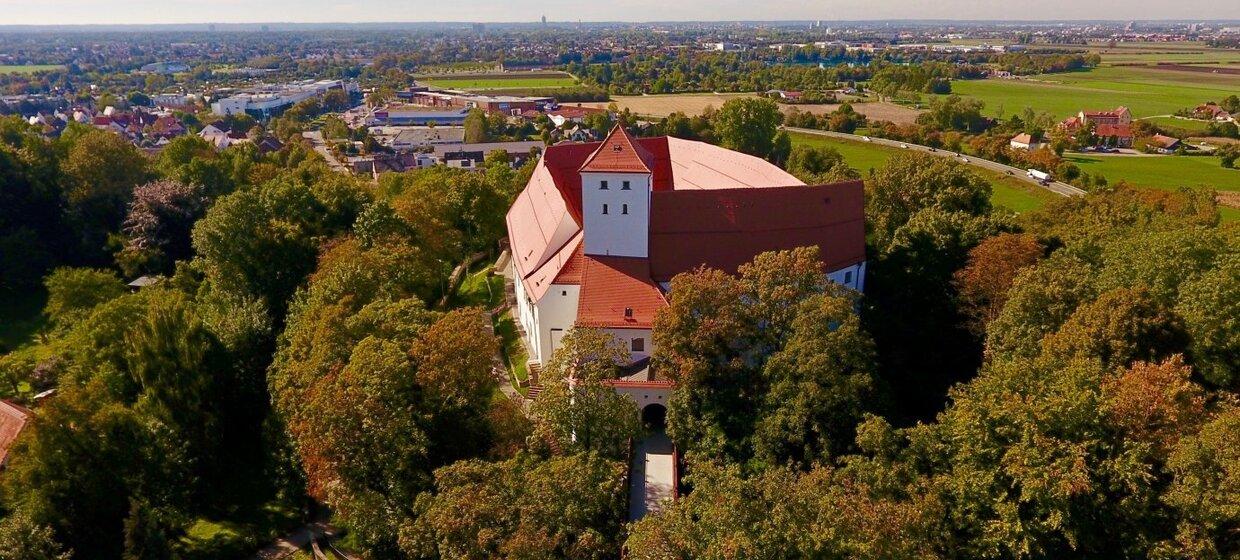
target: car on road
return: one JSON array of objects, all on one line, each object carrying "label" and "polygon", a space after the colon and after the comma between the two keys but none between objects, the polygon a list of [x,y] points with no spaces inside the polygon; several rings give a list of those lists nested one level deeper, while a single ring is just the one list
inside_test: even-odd
[{"label": "car on road", "polygon": [[871,138],[867,136],[862,136],[863,141],[867,142],[871,142]]},{"label": "car on road", "polygon": [[910,147],[905,143],[901,143],[900,146],[903,149],[907,149]]},{"label": "car on road", "polygon": [[929,152],[937,152],[936,148],[930,147],[928,149]]},{"label": "car on road", "polygon": [[962,156],[961,158],[960,156],[960,161],[964,162],[962,163],[967,163],[969,162],[968,158]]}]

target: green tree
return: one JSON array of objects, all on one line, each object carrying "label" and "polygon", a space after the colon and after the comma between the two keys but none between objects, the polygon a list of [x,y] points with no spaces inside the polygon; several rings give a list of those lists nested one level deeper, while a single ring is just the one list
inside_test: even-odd
[{"label": "green tree", "polygon": [[544,390],[530,407],[536,426],[535,436],[555,443],[559,449],[594,452],[606,457],[621,458],[626,451],[629,439],[638,436],[640,429],[636,404],[629,396],[618,393],[604,382],[622,377],[621,368],[629,362],[627,350],[616,338],[606,332],[576,327],[567,333],[543,372]]},{"label": "green tree", "polygon": [[787,171],[808,184],[824,184],[856,179],[860,179],[860,174],[855,170],[847,165],[842,155],[835,148],[804,145],[798,145],[792,148],[786,163]]},{"label": "green tree", "polygon": [[44,312],[57,328],[67,328],[85,317],[98,305],[115,298],[125,293],[125,286],[114,273],[102,270],[81,268],[61,268],[52,272],[45,280],[45,285],[48,291],[48,300]]},{"label": "green tree", "polygon": [[70,554],[64,551],[62,546],[56,542],[50,527],[37,525],[28,515],[22,512],[14,512],[0,519],[0,560],[70,560]]},{"label": "green tree", "polygon": [[61,165],[65,180],[64,186],[68,214],[76,225],[86,256],[98,259],[101,255],[108,235],[119,231],[135,187],[151,178],[146,157],[121,136],[102,131],[92,130],[68,141],[67,154]]},{"label": "green tree", "polygon": [[474,108],[469,111],[464,121],[464,130],[465,128],[464,141],[467,143],[478,143],[490,141],[491,137],[486,112],[480,109]]},{"label": "green tree", "polygon": [[782,122],[783,116],[775,102],[768,99],[754,98],[729,99],[713,117],[712,124],[720,143],[724,147],[760,157],[767,157],[772,150],[779,126]]}]

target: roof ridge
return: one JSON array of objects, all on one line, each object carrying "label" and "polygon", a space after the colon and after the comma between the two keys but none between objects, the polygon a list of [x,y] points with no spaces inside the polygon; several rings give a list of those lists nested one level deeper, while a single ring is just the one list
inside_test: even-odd
[{"label": "roof ridge", "polygon": [[589,156],[578,170],[587,172],[592,171],[632,172],[653,173],[650,161],[652,155],[627,132],[620,123],[617,123],[600,144],[598,148]]}]

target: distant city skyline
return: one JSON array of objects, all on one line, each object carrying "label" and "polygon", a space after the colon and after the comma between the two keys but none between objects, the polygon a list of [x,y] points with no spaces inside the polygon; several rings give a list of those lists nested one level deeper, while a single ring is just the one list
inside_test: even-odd
[{"label": "distant city skyline", "polygon": [[897,19],[1047,21],[1072,20],[1189,20],[1195,15],[1211,20],[1240,20],[1240,1],[1186,0],[1172,3],[1149,0],[1046,0],[1024,3],[983,0],[870,0],[863,3],[839,0],[814,1],[774,0],[762,2],[730,0],[616,0],[605,2],[562,0],[515,2],[496,0],[462,0],[455,2],[410,2],[402,0],[211,0],[133,0],[122,2],[91,0],[0,0],[0,25],[158,24],[165,23],[359,23],[382,22],[537,22],[544,14],[549,22],[739,21],[821,20],[832,21]]}]

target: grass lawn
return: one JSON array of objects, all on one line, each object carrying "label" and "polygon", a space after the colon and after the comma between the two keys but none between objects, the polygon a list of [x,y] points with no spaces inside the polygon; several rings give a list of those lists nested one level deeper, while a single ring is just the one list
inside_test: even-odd
[{"label": "grass lawn", "polygon": [[457,307],[480,306],[489,310],[502,303],[503,299],[504,282],[503,277],[492,275],[493,267],[489,264],[484,264],[480,269],[469,273],[463,281],[457,291],[450,300],[450,307]]},{"label": "grass lawn", "polygon": [[64,65],[54,65],[43,64],[39,65],[0,65],[0,74],[8,74],[12,73],[21,74],[29,74],[42,71],[58,70],[64,68]]},{"label": "grass lawn", "polygon": [[549,89],[574,87],[578,85],[572,77],[513,77],[493,76],[495,77],[427,78],[418,81],[441,88],[468,90],[505,90],[528,89]]},{"label": "grass lawn", "polygon": [[[991,200],[993,204],[1018,212],[1023,212],[1039,208],[1049,200],[1053,200],[1057,195],[1016,178],[1010,177],[975,167],[969,167],[977,174],[990,182],[993,190]],[[890,158],[903,150],[885,146],[828,137],[794,133],[792,136],[794,145],[803,144],[831,147],[839,151],[849,165],[866,175],[871,171],[883,167]]]},{"label": "grass lawn", "polygon": [[243,558],[299,525],[298,513],[293,509],[271,502],[248,514],[249,519],[227,520],[217,520],[201,518],[194,520],[186,530],[186,534],[177,542],[177,557],[189,560],[224,558]]},{"label": "grass lawn", "polygon": [[984,113],[992,116],[1017,114],[1027,107],[1049,112],[1060,119],[1072,115],[1083,109],[1109,109],[1121,105],[1129,107],[1135,117],[1141,117],[1171,114],[1180,109],[1195,106],[1206,101],[1221,99],[1240,90],[1240,76],[1170,71],[1139,67],[1104,67],[1086,71],[1042,75],[1020,80],[989,79],[952,81],[953,93],[980,99],[985,103]]},{"label": "grass lawn", "polygon": [[522,394],[526,394],[526,389],[519,384],[529,379],[529,373],[527,363],[529,358],[516,326],[515,320],[511,312],[505,312],[496,320],[495,329],[502,341],[504,358],[513,377],[513,386]]}]

